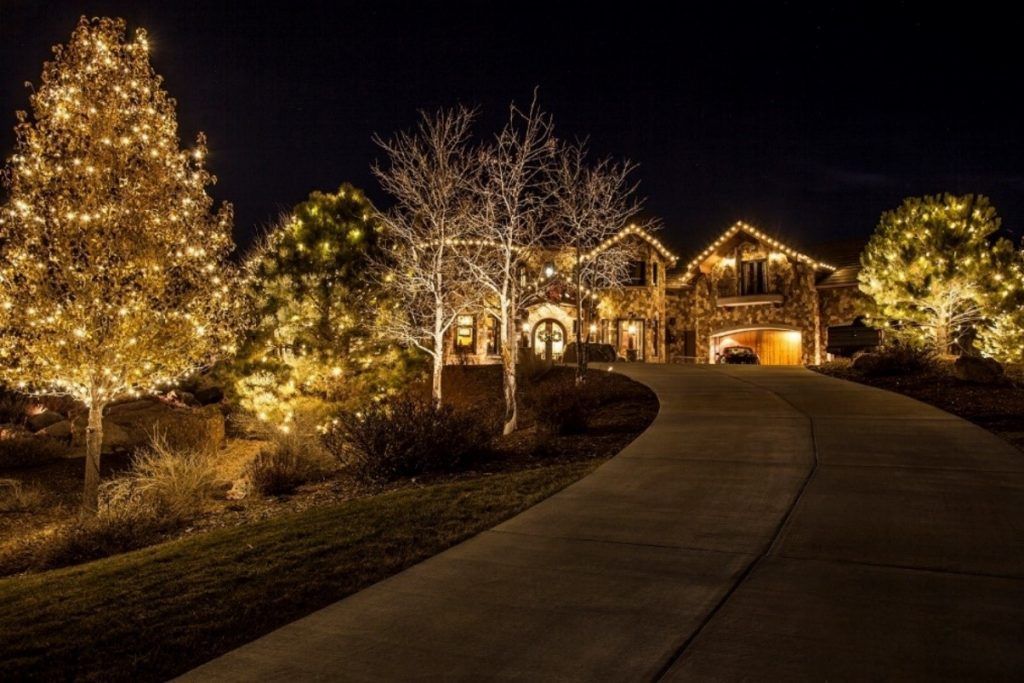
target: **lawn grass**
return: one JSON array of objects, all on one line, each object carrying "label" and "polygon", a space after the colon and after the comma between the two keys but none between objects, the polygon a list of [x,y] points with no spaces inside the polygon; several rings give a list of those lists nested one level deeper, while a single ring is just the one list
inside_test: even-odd
[{"label": "lawn grass", "polygon": [[274,518],[255,524],[209,532],[79,566],[0,580],[0,679],[127,681],[164,680],[404,569],[506,519],[589,473],[600,460],[562,463],[427,486],[404,488],[393,492]]}]

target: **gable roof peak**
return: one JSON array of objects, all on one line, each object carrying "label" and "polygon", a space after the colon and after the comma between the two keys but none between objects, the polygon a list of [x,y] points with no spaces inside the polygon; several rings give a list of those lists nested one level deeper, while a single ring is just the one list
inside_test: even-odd
[{"label": "gable roof peak", "polygon": [[681,278],[683,283],[689,281],[702,263],[713,254],[716,249],[739,232],[743,232],[789,256],[816,269],[822,269],[834,271],[835,267],[817,260],[810,256],[792,248],[749,223],[742,220],[737,220],[687,264]]}]

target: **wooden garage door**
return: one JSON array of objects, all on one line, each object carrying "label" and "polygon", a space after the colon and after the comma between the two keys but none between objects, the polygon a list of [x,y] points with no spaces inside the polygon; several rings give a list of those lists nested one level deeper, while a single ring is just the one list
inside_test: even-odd
[{"label": "wooden garage door", "polygon": [[724,336],[719,348],[732,345],[747,346],[753,348],[760,358],[761,365],[799,365],[801,361],[801,333],[796,331],[776,330],[749,330],[740,332],[734,332]]}]

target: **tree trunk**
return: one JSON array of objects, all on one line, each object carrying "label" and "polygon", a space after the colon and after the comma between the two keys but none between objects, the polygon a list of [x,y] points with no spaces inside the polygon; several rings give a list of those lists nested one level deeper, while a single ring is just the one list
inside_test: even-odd
[{"label": "tree trunk", "polygon": [[505,411],[503,429],[503,435],[508,435],[514,432],[518,427],[517,385],[516,376],[516,369],[518,349],[517,339],[514,328],[514,317],[509,311],[509,307],[506,302],[502,304],[501,327],[506,336],[502,341],[503,389],[505,404]]},{"label": "tree trunk", "polygon": [[440,407],[442,400],[442,379],[444,363],[444,334],[440,331],[439,327],[435,329],[432,377],[432,399],[435,405]]},{"label": "tree trunk", "polygon": [[950,324],[948,319],[944,316],[940,316],[935,327],[935,344],[937,353],[941,356],[945,356],[949,353],[950,339]]},{"label": "tree trunk", "polygon": [[503,387],[506,406],[505,418],[503,428],[503,435],[508,435],[514,432],[518,427],[518,414],[516,392],[517,394],[516,366],[514,358],[516,349],[512,348],[511,352],[507,349],[504,355],[509,355],[512,361],[504,363],[503,380]]},{"label": "tree trunk", "polygon": [[583,290],[583,275],[580,271],[582,266],[578,255],[577,260],[577,384],[582,384],[587,375],[587,350],[583,344],[583,299],[584,295]]},{"label": "tree trunk", "polygon": [[98,492],[100,480],[100,469],[103,432],[102,416],[106,404],[92,401],[89,409],[86,440],[85,477],[82,504],[82,514],[89,516],[95,516],[98,511]]}]

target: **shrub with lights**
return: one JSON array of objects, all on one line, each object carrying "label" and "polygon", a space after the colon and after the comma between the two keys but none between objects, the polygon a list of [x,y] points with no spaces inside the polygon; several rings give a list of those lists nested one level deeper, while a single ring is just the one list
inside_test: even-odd
[{"label": "shrub with lights", "polygon": [[233,367],[234,388],[243,407],[267,422],[280,426],[290,425],[297,406],[309,398],[342,403],[359,402],[388,393],[407,377],[409,358],[401,349],[373,334],[375,318],[384,307],[379,286],[367,269],[379,257],[377,212],[360,189],[344,183],[336,193],[314,192],[265,236],[246,260],[248,292],[256,321]]},{"label": "shrub with lights", "polygon": [[123,20],[82,18],[67,45],[54,48],[55,60],[45,65],[40,85],[31,97],[32,115],[18,112],[16,149],[8,164],[4,180],[10,194],[0,217],[0,366],[5,381],[26,391],[68,393],[89,408],[83,509],[96,512],[104,407],[117,398],[164,386],[231,349],[230,270],[225,260],[231,249],[232,208],[226,203],[215,209],[205,189],[216,180],[203,166],[207,146],[201,134],[192,149],[180,149],[173,101],[150,65],[146,33],[140,30],[129,40]]},{"label": "shrub with lights", "polygon": [[874,323],[911,343],[923,344],[939,354],[949,354],[955,345],[964,346],[971,332],[981,329],[1010,309],[1019,296],[1021,284],[1018,277],[1013,277],[1014,247],[1007,239],[993,237],[1000,227],[1000,220],[986,197],[978,195],[947,195],[907,198],[897,210],[885,212],[862,257],[862,269],[859,276],[861,290],[872,298],[875,304]]}]

